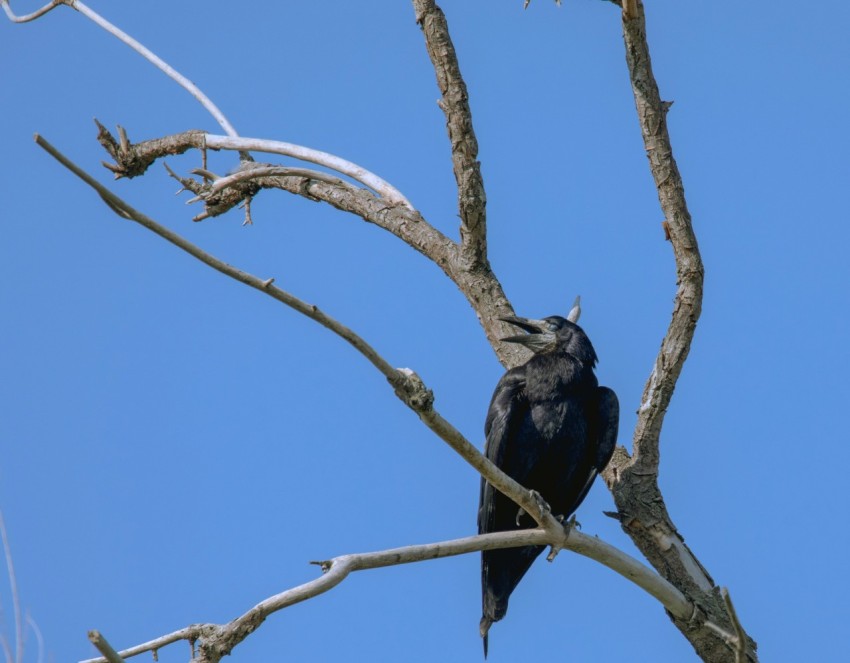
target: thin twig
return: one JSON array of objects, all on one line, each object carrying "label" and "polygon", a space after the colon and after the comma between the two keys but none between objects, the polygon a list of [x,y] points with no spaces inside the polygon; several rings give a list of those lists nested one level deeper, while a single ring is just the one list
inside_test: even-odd
[{"label": "thin twig", "polygon": [[14,663],[14,656],[7,637],[6,637],[5,633],[0,633],[0,646],[3,650],[6,663]]},{"label": "thin twig", "polygon": [[377,192],[387,201],[394,204],[402,204],[412,210],[413,206],[400,191],[375,174],[356,164],[332,154],[307,147],[281,141],[252,138],[229,137],[207,134],[205,138],[207,148],[215,149],[225,149],[243,151],[254,151],[284,155],[324,166],[351,177]]},{"label": "thin twig", "polygon": [[446,117],[446,124],[451,145],[453,168],[458,190],[459,211],[461,220],[461,254],[468,269],[473,269],[487,262],[486,209],[486,196],[478,157],[478,145],[473,126],[467,88],[461,73],[456,53],[449,32],[445,15],[433,0],[413,0],[416,21],[422,28],[427,50],[434,69],[441,94],[440,106]]},{"label": "thin twig", "polygon": [[34,620],[29,613],[26,616],[26,621],[35,634],[38,648],[37,659],[37,663],[44,663],[44,641],[43,636],[39,627],[35,620]]},{"label": "thin twig", "polygon": [[24,642],[23,631],[23,623],[19,591],[9,542],[2,511],[0,511],[0,536],[2,540],[8,575],[13,606],[15,627],[15,663],[22,663]]},{"label": "thin twig", "polygon": [[7,16],[12,22],[19,23],[24,23],[32,21],[40,17],[49,12],[60,4],[64,4],[64,0],[53,0],[49,3],[36,11],[24,16],[18,16],[14,14],[9,4],[8,0],[0,0],[0,4],[3,8]]},{"label": "thin twig", "polygon": [[93,645],[103,654],[105,660],[109,663],[125,663],[121,656],[117,653],[99,631],[95,630],[88,631],[88,638]]},{"label": "thin twig", "polygon": [[120,40],[141,55],[191,94],[215,119],[229,136],[237,137],[238,133],[220,110],[197,86],[142,44],[97,13],[79,0],[67,0],[64,4],[68,5]]},{"label": "thin twig", "polygon": [[[210,626],[203,624],[196,624],[124,650],[117,652],[120,657],[124,659],[131,658],[137,655],[147,652],[154,652],[164,647],[179,641],[194,641],[210,633]],[[103,657],[87,659],[79,663],[107,663],[107,659]]]}]

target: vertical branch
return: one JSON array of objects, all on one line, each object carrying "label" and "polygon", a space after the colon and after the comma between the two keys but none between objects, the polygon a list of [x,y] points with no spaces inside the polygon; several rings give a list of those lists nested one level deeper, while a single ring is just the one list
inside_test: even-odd
[{"label": "vertical branch", "polygon": [[486,228],[486,197],[478,157],[478,144],[474,132],[466,85],[461,74],[455,50],[449,34],[447,22],[442,11],[433,0],[413,0],[417,23],[421,26],[425,39],[427,50],[436,74],[438,85],[442,95],[439,104],[446,117],[448,132],[451,144],[453,168],[458,188],[459,210],[461,221],[461,256],[467,271],[487,263]]},{"label": "vertical branch", "polygon": [[[669,515],[658,484],[660,431],[677,381],[689,352],[702,305],[704,270],[686,201],[681,176],[674,158],[666,121],[670,103],[662,101],[652,69],[646,34],[644,6],[640,0],[623,1],[622,20],[626,57],[641,133],[663,213],[665,238],[671,242],[675,261],[677,288],[671,320],[643,393],[633,440],[633,457],[619,447],[604,475],[615,500],[624,530],[654,567],[704,611],[709,619],[726,627],[735,620],[729,613],[712,578],[685,543]],[[728,662],[731,653],[727,642],[699,620],[685,621],[674,619],[676,626],[691,643],[704,662]],[[756,661],[755,643],[747,638],[748,656]]]},{"label": "vertical branch", "polygon": [[[669,103],[662,101],[652,70],[646,35],[643,3],[624,3],[623,22],[626,56],[641,132],[665,221],[664,227],[673,248],[678,286],[674,304],[673,316],[653,369],[644,390],[634,437],[634,461],[644,471],[657,472],[659,457],[658,448],[661,426],[678,378],[688,354],[702,306],[704,270],[686,201],[682,179],[673,155],[666,119]],[[630,13],[625,10],[631,4]]]}]

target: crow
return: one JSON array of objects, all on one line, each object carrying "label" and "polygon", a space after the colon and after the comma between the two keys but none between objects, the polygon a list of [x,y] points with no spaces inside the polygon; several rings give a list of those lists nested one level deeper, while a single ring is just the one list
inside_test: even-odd
[{"label": "crow", "polygon": [[[500,319],[527,332],[501,341],[522,344],[535,353],[525,364],[507,371],[497,384],[485,421],[486,457],[524,487],[537,491],[556,516],[566,519],[580,506],[598,473],[602,472],[612,456],[618,433],[619,409],[617,397],[611,389],[599,386],[593,370],[598,358],[586,333],[574,322],[557,315],[538,320],[510,317]],[[544,546],[528,546],[482,552],[482,614],[480,629],[486,658],[488,650],[488,632],[492,624],[505,616],[510,595]],[[482,478],[478,516],[478,533],[509,531],[536,526],[535,522]],[[576,306],[569,317],[576,319],[579,311]]]}]

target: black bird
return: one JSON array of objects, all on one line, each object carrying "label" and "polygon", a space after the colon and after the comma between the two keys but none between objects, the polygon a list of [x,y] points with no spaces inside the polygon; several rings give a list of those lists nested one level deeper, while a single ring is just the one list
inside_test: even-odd
[{"label": "black bird", "polygon": [[[497,385],[485,420],[486,456],[506,473],[525,487],[537,491],[549,505],[553,514],[566,519],[577,509],[589,490],[596,475],[603,470],[611,458],[617,438],[619,411],[618,398],[611,389],[599,386],[593,370],[598,358],[585,332],[573,322],[558,315],[539,320],[510,317],[501,319],[527,332],[500,340],[527,346],[535,353],[525,364],[507,371]],[[529,546],[482,552],[482,615],[479,628],[487,658],[489,626],[506,615],[509,596],[544,547]],[[518,530],[535,526],[534,521],[518,509],[517,505],[482,479],[478,517],[478,533]],[[574,308],[570,317],[578,318],[578,308]]]}]

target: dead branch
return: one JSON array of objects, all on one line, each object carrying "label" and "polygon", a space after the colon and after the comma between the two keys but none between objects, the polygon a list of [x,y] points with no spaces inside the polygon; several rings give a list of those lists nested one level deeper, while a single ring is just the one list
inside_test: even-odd
[{"label": "dead branch", "polygon": [[51,11],[60,4],[64,4],[64,0],[53,0],[41,8],[27,15],[19,16],[15,15],[11,8],[8,0],[0,0],[0,4],[3,8],[10,21],[17,23],[26,23],[37,19]]},{"label": "dead branch", "polygon": [[422,28],[427,50],[436,74],[438,85],[442,95],[439,104],[446,117],[446,124],[451,145],[453,168],[458,190],[459,209],[461,221],[461,256],[468,270],[487,263],[486,222],[486,197],[478,159],[478,144],[474,132],[466,85],[461,74],[455,50],[449,34],[447,22],[442,11],[433,0],[413,0],[416,21]]},{"label": "dead branch", "polygon": [[[704,270],[685,197],[683,183],[674,158],[666,121],[669,104],[662,101],[652,69],[647,39],[643,3],[638,0],[623,2],[622,21],[627,63],[642,136],[673,250],[678,284],[671,321],[643,393],[633,440],[633,456],[622,447],[618,448],[604,476],[621,514],[629,514],[620,520],[623,528],[654,567],[705,611],[711,621],[726,625],[730,622],[712,578],[686,545],[670,517],[658,485],[659,442],[662,423],[691,344],[702,304]],[[704,661],[726,661],[729,653],[725,642],[714,634],[711,629],[674,619],[675,623]],[[751,641],[750,657],[755,661],[755,643]]]},{"label": "dead branch", "polygon": [[[182,640],[198,641],[198,654],[193,663],[217,663],[263,623],[268,616],[280,610],[320,595],[337,586],[352,572],[418,562],[492,549],[530,545],[551,545],[556,548],[569,549],[599,561],[641,586],[662,602],[670,612],[685,620],[694,613],[694,609],[677,590],[639,562],[596,538],[564,528],[552,532],[538,529],[493,533],[434,543],[410,546],[375,552],[342,555],[329,560],[314,563],[322,568],[324,575],[266,599],[227,624],[197,624],[117,653],[125,659],[149,651],[155,651],[169,644]],[[106,658],[93,658],[80,663],[108,663]]]},{"label": "dead branch", "polygon": [[88,637],[90,641],[103,655],[103,659],[108,663],[124,663],[122,658],[112,647],[99,631],[95,630],[88,631]]}]

